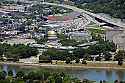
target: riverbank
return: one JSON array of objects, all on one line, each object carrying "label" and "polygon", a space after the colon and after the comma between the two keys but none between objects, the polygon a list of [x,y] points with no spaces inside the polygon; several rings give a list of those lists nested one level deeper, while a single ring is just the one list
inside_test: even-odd
[{"label": "riverbank", "polygon": [[69,68],[74,69],[86,69],[84,68],[88,69],[92,68],[90,69],[125,69],[125,63],[121,66],[117,65],[117,63],[115,62],[87,62],[87,65],[83,64],[74,64],[76,63],[72,64],[67,64],[63,63],[62,65],[62,63],[52,64],[46,63],[48,64],[44,63],[37,63],[33,64],[29,63],[23,63],[9,62],[0,62],[0,65],[6,64],[7,65],[22,66],[26,66],[39,67],[54,68],[67,68],[71,69]]}]

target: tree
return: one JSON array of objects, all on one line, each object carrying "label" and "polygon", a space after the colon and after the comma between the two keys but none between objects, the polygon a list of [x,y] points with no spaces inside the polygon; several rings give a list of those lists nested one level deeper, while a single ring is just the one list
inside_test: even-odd
[{"label": "tree", "polygon": [[39,56],[39,60],[51,60],[49,56],[41,55]]},{"label": "tree", "polygon": [[107,61],[111,60],[112,55],[110,54],[112,53],[110,53],[106,51],[107,52],[102,53],[104,54],[104,58],[106,62]]},{"label": "tree", "polygon": [[82,60],[82,64],[86,64],[88,63],[84,60]]},{"label": "tree", "polygon": [[29,45],[17,44],[12,45],[4,43],[2,44],[0,44],[0,54],[1,56],[4,52],[5,57],[9,58],[13,58],[14,60],[15,61],[16,61],[20,58],[27,58],[31,56],[36,56],[38,54],[38,50],[35,48],[27,46]]},{"label": "tree", "polygon": [[0,56],[3,55],[3,50],[0,46]]},{"label": "tree", "polygon": [[0,80],[4,79],[3,80],[6,78],[7,74],[5,71],[1,71],[0,74]]},{"label": "tree", "polygon": [[71,60],[69,56],[67,59],[66,57],[66,62],[64,63],[68,64],[72,61]]},{"label": "tree", "polygon": [[115,59],[116,61],[125,59],[125,51],[123,50],[119,50],[114,57],[114,61]]},{"label": "tree", "polygon": [[11,70],[8,71],[8,76],[13,76],[13,71]]},{"label": "tree", "polygon": [[86,53],[83,58],[85,59],[83,60],[88,60],[89,61],[93,60],[91,56],[89,55],[91,54]]},{"label": "tree", "polygon": [[82,83],[91,83],[91,81],[87,79],[83,79]]},{"label": "tree", "polygon": [[32,80],[35,79],[35,72],[32,71],[28,73],[28,78]]},{"label": "tree", "polygon": [[45,38],[39,38],[41,39],[35,38],[34,38],[37,42],[39,44],[43,44],[47,42],[47,37],[43,37]]},{"label": "tree", "polygon": [[91,10],[91,12],[97,13],[101,13],[101,12],[109,14],[114,17],[117,18],[124,19],[125,18],[124,14],[125,15],[124,11],[125,5],[125,1],[123,0],[96,0],[96,2],[87,4],[82,8],[86,9]]},{"label": "tree", "polygon": [[75,63],[79,63],[80,61],[80,59],[78,58],[76,58]]},{"label": "tree", "polygon": [[85,49],[81,48],[76,48],[75,50],[74,48],[73,55],[78,58],[83,58],[83,57],[85,54]]},{"label": "tree", "polygon": [[106,50],[106,48],[104,44],[97,44],[93,45],[87,48],[89,49],[86,50],[88,54],[96,55],[102,53]]},{"label": "tree", "polygon": [[3,79],[5,80],[0,80],[0,83],[9,83],[11,82],[7,79]]},{"label": "tree", "polygon": [[59,50],[52,48],[50,50],[49,48],[46,52],[45,50],[42,55],[50,57],[52,60],[66,60],[67,57],[71,57],[70,58],[73,56],[70,56],[70,52],[69,54],[67,50],[65,51]]},{"label": "tree", "polygon": [[[26,83],[24,80],[19,79],[16,79],[12,80],[13,81],[9,83]],[[28,82],[31,83],[33,82]],[[6,82],[8,83],[10,82]]]},{"label": "tree", "polygon": [[123,60],[121,59],[118,60],[118,65],[122,66],[121,65],[123,64]]},{"label": "tree", "polygon": [[16,75],[17,78],[23,78],[24,76],[24,72],[22,71],[18,71]]},{"label": "tree", "polygon": [[55,83],[63,83],[62,80],[61,76],[60,76],[55,79]]},{"label": "tree", "polygon": [[106,51],[111,52],[109,51],[114,52],[116,49],[116,45],[112,42],[102,40],[97,43],[93,45],[92,45],[86,49],[86,53],[93,55],[96,55],[101,53],[105,53]]},{"label": "tree", "polygon": [[101,56],[97,56],[95,60],[97,61],[101,61]]}]

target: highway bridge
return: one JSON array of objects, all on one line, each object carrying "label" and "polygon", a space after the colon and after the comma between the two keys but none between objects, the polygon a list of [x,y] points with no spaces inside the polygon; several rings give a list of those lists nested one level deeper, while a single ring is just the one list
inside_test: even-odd
[{"label": "highway bridge", "polygon": [[86,14],[92,17],[93,18],[97,18],[101,20],[106,23],[116,26],[121,28],[125,28],[125,24],[124,23],[120,23],[112,20],[110,20],[101,16],[97,14],[92,13],[84,10],[76,7],[74,6],[67,5],[63,4],[59,4],[53,3],[43,2],[43,4],[54,5],[63,7],[74,10],[75,11]]},{"label": "highway bridge", "polygon": [[[121,28],[125,28],[125,23],[116,22],[116,21],[109,19],[103,17],[97,14],[86,11],[82,9],[78,8],[77,7],[64,4],[60,4],[52,3],[44,2],[44,0],[40,0],[40,2],[39,1],[35,1],[21,0],[11,0],[14,1],[19,1],[23,2],[35,4],[39,4],[41,2],[44,4],[53,5],[64,7],[70,9],[71,9],[78,12],[83,13],[90,16],[90,17],[95,18],[101,20],[109,25],[113,26],[113,25]],[[36,3],[34,3],[34,2],[35,2]]]}]

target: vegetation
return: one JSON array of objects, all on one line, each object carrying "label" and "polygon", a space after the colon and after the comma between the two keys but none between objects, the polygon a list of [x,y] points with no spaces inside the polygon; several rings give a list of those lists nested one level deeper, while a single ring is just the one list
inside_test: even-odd
[{"label": "vegetation", "polygon": [[[40,15],[48,16],[48,15],[61,14],[68,13],[72,11],[72,10],[66,8],[55,6],[47,5],[43,4],[45,5],[39,4],[35,5],[31,6],[33,7],[28,8],[28,11],[32,12],[33,14]],[[49,8],[49,11],[44,10],[44,8],[45,8]],[[66,10],[66,12],[65,12],[62,10]],[[48,9],[47,9],[47,10],[48,10]]]},{"label": "vegetation", "polygon": [[112,55],[110,54],[112,53],[106,52],[102,54],[104,54],[104,58],[106,62],[107,61],[111,60]]},{"label": "vegetation", "polygon": [[118,65],[122,66],[121,65],[123,64],[123,60],[118,60]]},{"label": "vegetation", "polygon": [[97,0],[96,2],[90,3],[89,3],[83,7],[79,6],[79,7],[84,8],[92,12],[97,13],[104,13],[109,14],[114,17],[118,18],[125,19],[125,10],[124,12],[125,6],[125,1],[123,0]]},{"label": "vegetation", "polygon": [[78,4],[89,3],[94,2],[98,0],[70,0],[76,3],[74,4],[80,5]]},{"label": "vegetation", "polygon": [[82,60],[82,64],[86,64],[88,63],[84,60]]},{"label": "vegetation", "polygon": [[[71,58],[69,59],[72,60],[76,60],[77,64],[78,63],[80,58],[83,58],[87,60],[91,60],[93,59],[88,56],[91,55],[100,55],[102,52],[104,54],[104,58],[106,61],[110,60],[112,56],[111,55],[109,52],[115,52],[116,50],[116,46],[113,42],[105,41],[101,41],[96,44],[92,45],[91,45],[87,48],[82,49],[84,48],[77,48],[73,50],[58,50],[53,48],[49,49],[48,50],[43,52],[43,55],[46,56],[50,57],[52,61],[53,60],[67,60],[67,57]],[[100,57],[98,57],[97,60],[100,60]]]},{"label": "vegetation", "polygon": [[25,71],[18,71],[15,77],[12,76],[14,75],[7,75],[7,72],[3,71],[0,72],[0,83],[87,83],[93,83],[93,82],[88,80],[85,82],[84,82],[86,80],[83,80],[83,82],[81,82],[81,81],[75,78],[72,78],[68,75],[62,72],[63,73],[49,72],[45,70],[31,70],[27,72]]},{"label": "vegetation", "polygon": [[14,4],[16,2],[13,1],[1,0],[0,1],[1,6],[3,3],[4,5],[7,4],[5,5],[10,4]]},{"label": "vegetation", "polygon": [[122,60],[125,59],[125,51],[123,50],[119,50],[116,54],[114,58],[116,61]]},{"label": "vegetation", "polygon": [[53,49],[48,49],[48,50],[43,52],[44,57],[45,56],[49,56],[51,59],[52,60],[66,60],[67,57],[72,57],[73,58],[71,55],[68,51],[62,51],[52,48]]},{"label": "vegetation", "polygon": [[63,34],[58,34],[57,36],[60,41],[58,42],[62,44],[62,46],[76,46],[80,44],[85,43],[85,41],[82,41],[78,42],[74,39],[70,39],[70,37]]},{"label": "vegetation", "polygon": [[105,32],[105,30],[101,29],[103,28],[96,25],[91,25],[93,26],[89,26],[94,28],[88,28],[88,32],[89,31],[93,33],[104,34]]},{"label": "vegetation", "polygon": [[43,44],[47,42],[47,37],[43,37],[45,38],[39,38],[41,39],[35,38],[34,38],[37,43],[39,44]]},{"label": "vegetation", "polygon": [[79,63],[80,61],[79,57],[78,59],[77,57],[75,60],[75,63]]},{"label": "vegetation", "polygon": [[21,58],[27,58],[31,56],[36,56],[38,54],[38,50],[34,48],[28,46],[28,45],[19,44],[15,45],[17,44],[12,45],[4,43],[2,44],[0,44],[0,56],[1,58],[4,53],[5,57],[10,58],[16,58],[14,59]]},{"label": "vegetation", "polygon": [[99,41],[98,43],[89,47],[87,48],[89,49],[86,49],[88,53],[88,54],[92,55],[96,55],[101,53],[105,53],[106,51],[110,52],[108,51],[115,52],[116,50],[116,46],[113,42],[105,41]]},{"label": "vegetation", "polygon": [[69,56],[67,59],[66,57],[66,62],[64,63],[68,64],[72,61],[71,60]]}]

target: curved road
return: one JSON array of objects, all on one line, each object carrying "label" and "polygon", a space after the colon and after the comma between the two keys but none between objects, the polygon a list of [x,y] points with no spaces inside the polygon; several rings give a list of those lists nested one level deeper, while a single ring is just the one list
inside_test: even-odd
[{"label": "curved road", "polygon": [[64,7],[70,9],[71,9],[78,12],[87,14],[87,15],[101,19],[108,23],[118,26],[122,28],[125,28],[125,24],[124,23],[120,23],[113,21],[112,21],[101,16],[90,12],[84,10],[73,6],[63,4],[59,4],[53,3],[43,2],[43,4],[54,5]]},{"label": "curved road", "polygon": [[[91,17],[95,17],[100,19],[106,22],[117,26],[123,28],[125,28],[125,23],[120,23],[113,20],[110,20],[101,16],[97,14],[92,13],[84,10],[76,7],[74,6],[67,5],[63,4],[59,4],[53,3],[43,2],[43,4],[54,5],[64,7],[70,9],[71,9],[78,12],[83,13],[90,17],[91,16]],[[38,2],[38,4],[41,2],[37,1],[33,1],[23,0],[19,0],[22,2],[30,3],[37,4]],[[17,0],[11,0],[14,1],[19,1]],[[88,18],[90,19],[92,18]]]},{"label": "curved road", "polygon": [[[78,12],[83,13],[92,17],[95,17],[100,19],[106,22],[117,26],[123,28],[125,28],[125,23],[121,23],[120,21],[120,23],[113,20],[110,20],[101,16],[97,14],[92,13],[79,8],[72,6],[63,4],[59,4],[53,3],[43,2],[43,4],[54,5],[64,7],[70,9],[71,9]],[[19,0],[22,2],[33,4],[36,4],[41,2],[39,1],[35,1],[23,0]],[[11,0],[14,1],[19,1],[17,0]],[[43,0],[43,1],[44,1],[45,0]]]}]

